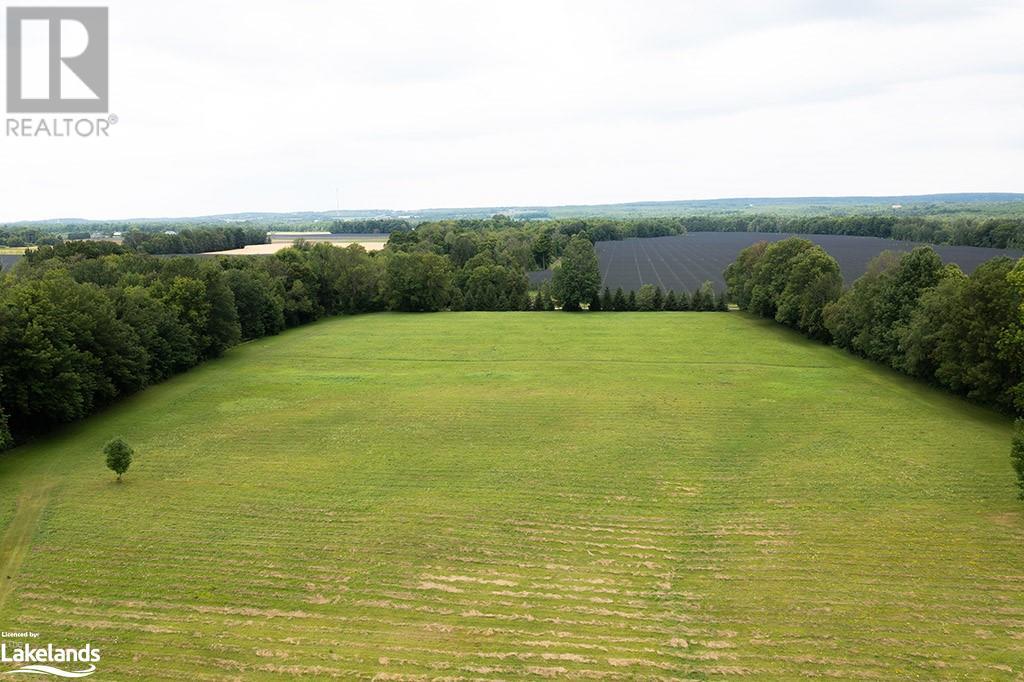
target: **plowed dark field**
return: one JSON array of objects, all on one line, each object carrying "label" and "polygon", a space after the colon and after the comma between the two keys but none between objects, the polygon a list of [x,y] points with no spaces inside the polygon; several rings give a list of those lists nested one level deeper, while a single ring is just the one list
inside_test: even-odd
[{"label": "plowed dark field", "polygon": [[[726,232],[698,232],[677,236],[599,242],[596,246],[599,257],[603,288],[633,290],[645,284],[655,284],[664,290],[689,291],[696,289],[708,279],[720,290],[725,286],[722,273],[742,249],[759,241],[777,241],[793,235],[768,233]],[[838,261],[847,285],[863,274],[869,261],[884,251],[908,251],[920,244],[879,238],[833,235],[800,235],[820,245]],[[1000,255],[1018,258],[1023,254],[1019,251],[976,247],[942,245],[933,247],[945,261],[958,264],[968,274],[983,262]],[[531,282],[535,284],[550,279],[551,271],[530,273]]]}]

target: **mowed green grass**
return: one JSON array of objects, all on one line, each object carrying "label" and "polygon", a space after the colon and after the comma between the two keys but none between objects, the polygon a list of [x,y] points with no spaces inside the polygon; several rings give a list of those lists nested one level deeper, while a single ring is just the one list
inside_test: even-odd
[{"label": "mowed green grass", "polygon": [[[37,630],[45,640],[72,645],[90,642],[104,653],[98,671],[111,679],[268,679],[292,675],[352,678],[666,677],[1017,678],[1024,672],[1024,519],[1008,459],[1010,420],[744,314],[459,313],[338,318],[250,344],[34,445],[0,456],[0,516],[4,569],[0,628]],[[125,435],[139,453],[123,485],[104,469],[101,447],[114,435]]]}]

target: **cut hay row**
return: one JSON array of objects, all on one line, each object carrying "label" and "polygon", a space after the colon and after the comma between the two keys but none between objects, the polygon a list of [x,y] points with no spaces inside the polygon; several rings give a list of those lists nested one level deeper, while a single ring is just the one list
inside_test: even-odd
[{"label": "cut hay row", "polygon": [[[232,350],[228,356],[148,391],[45,442],[16,450],[0,462],[2,486],[56,460],[50,497],[0,616],[6,628],[33,629],[56,641],[89,641],[103,650],[102,672],[118,679],[438,678],[684,679],[709,677],[994,678],[1018,676],[1024,652],[1024,523],[1006,458],[1007,420],[747,316],[462,313],[414,316],[378,315],[331,320]],[[112,482],[96,453],[112,433],[124,434],[140,454],[122,486]]]}]

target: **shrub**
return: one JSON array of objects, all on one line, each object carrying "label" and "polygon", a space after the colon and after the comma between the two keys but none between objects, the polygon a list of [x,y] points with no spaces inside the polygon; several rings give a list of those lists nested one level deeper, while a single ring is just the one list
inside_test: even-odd
[{"label": "shrub", "polygon": [[117,474],[117,480],[120,482],[124,473],[128,470],[132,461],[134,452],[132,448],[121,438],[115,438],[108,443],[104,449],[107,467]]}]

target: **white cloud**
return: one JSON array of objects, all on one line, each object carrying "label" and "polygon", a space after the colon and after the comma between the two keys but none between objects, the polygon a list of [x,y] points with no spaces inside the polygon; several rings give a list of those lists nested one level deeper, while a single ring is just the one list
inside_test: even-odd
[{"label": "white cloud", "polygon": [[121,119],[109,139],[0,139],[0,219],[190,215],[248,210],[325,210],[335,207],[335,187],[346,208],[582,203],[753,195],[877,194],[952,191],[1022,191],[1024,96],[1024,2],[880,2],[866,5],[834,2],[380,2],[118,2],[111,2],[112,109]]}]

